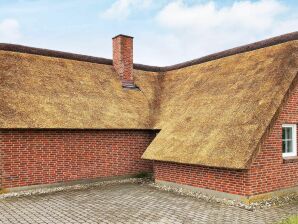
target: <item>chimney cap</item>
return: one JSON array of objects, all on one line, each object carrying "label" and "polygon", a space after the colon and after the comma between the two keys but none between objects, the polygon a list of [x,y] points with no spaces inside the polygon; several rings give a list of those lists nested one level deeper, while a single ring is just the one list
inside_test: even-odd
[{"label": "chimney cap", "polygon": [[122,34],[120,34],[115,36],[111,39],[114,39],[121,36],[122,37],[130,38],[133,39],[134,37]]}]

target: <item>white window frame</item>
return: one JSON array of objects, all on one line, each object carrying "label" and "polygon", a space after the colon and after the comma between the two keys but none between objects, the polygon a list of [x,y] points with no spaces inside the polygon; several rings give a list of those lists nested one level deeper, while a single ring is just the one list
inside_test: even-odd
[{"label": "white window frame", "polygon": [[[292,135],[293,145],[293,152],[290,152],[282,153],[283,158],[288,157],[292,157],[297,156],[297,125],[295,124],[283,124],[282,127],[292,128],[292,133],[293,137]],[[282,140],[283,142],[283,139]]]}]

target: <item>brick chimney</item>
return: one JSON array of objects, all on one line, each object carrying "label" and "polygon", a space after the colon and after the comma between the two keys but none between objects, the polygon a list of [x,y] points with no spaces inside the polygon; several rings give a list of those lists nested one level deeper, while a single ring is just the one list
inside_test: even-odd
[{"label": "brick chimney", "polygon": [[133,88],[135,87],[133,77],[133,37],[120,34],[120,35],[115,36],[113,39],[113,65],[120,78],[123,87],[129,88]]}]

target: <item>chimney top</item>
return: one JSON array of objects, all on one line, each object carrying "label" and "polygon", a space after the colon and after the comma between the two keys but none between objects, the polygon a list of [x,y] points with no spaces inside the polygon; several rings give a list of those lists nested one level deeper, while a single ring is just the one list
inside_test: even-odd
[{"label": "chimney top", "polygon": [[134,37],[122,34],[119,34],[115,36],[111,39],[114,39],[118,37],[122,37],[129,38],[133,39]]}]

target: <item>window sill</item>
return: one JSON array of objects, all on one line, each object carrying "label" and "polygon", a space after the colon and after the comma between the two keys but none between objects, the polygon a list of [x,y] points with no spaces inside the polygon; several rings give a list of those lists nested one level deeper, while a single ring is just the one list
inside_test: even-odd
[{"label": "window sill", "polygon": [[289,163],[298,162],[298,156],[290,156],[288,157],[284,157],[283,159],[284,163]]}]

